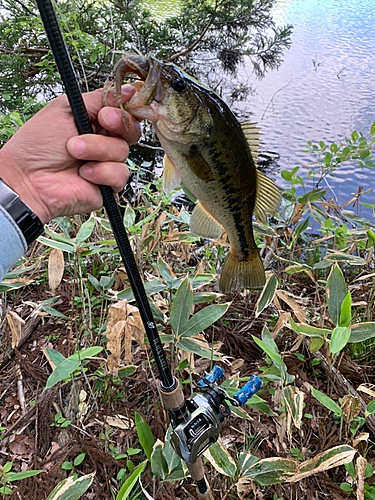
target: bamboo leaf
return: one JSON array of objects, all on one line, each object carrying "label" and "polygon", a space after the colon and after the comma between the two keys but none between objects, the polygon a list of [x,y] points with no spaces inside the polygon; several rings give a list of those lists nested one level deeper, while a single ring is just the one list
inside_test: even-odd
[{"label": "bamboo leaf", "polygon": [[211,445],[204,453],[205,458],[210,461],[211,465],[220,473],[233,478],[235,474],[237,468],[236,463],[231,456],[219,438],[217,442]]},{"label": "bamboo leaf", "polygon": [[147,462],[147,460],[146,460],[140,464],[127,479],[122,486],[117,495],[116,500],[126,500],[129,496],[144,469]]},{"label": "bamboo leaf", "polygon": [[336,415],[341,416],[342,414],[342,410],[339,405],[338,405],[328,396],[314,388],[311,388],[311,390],[316,399],[328,409],[336,414]]},{"label": "bamboo leaf", "polygon": [[39,236],[38,241],[49,247],[59,249],[63,251],[65,251],[69,253],[75,253],[75,246],[69,243],[64,243],[50,239],[46,238],[43,236]]},{"label": "bamboo leaf", "polygon": [[95,472],[75,479],[71,476],[59,483],[49,495],[46,500],[78,500],[87,490],[90,487],[95,475]]},{"label": "bamboo leaf", "polygon": [[214,323],[223,316],[226,312],[230,304],[229,303],[225,304],[214,304],[206,307],[202,309],[196,313],[181,327],[179,335],[181,337],[191,337],[203,331]]},{"label": "bamboo leaf", "polygon": [[349,326],[351,333],[348,342],[353,343],[361,342],[370,339],[375,338],[375,322],[365,322]]},{"label": "bamboo leaf", "polygon": [[331,333],[331,330],[318,328],[302,323],[295,323],[291,317],[290,316],[289,323],[293,330],[297,333],[302,333],[310,337],[325,338]]},{"label": "bamboo leaf", "polygon": [[172,305],[170,315],[170,321],[171,325],[174,335],[179,336],[183,326],[184,326],[188,319],[191,312],[193,301],[193,293],[191,284],[187,277],[182,282],[177,291],[174,299]]},{"label": "bamboo leaf", "polygon": [[95,218],[93,217],[89,217],[91,218],[87,221],[83,223],[78,232],[75,239],[77,245],[79,246],[90,237],[94,228],[95,224]]},{"label": "bamboo leaf", "polygon": [[146,455],[148,459],[150,459],[155,442],[153,435],[149,427],[141,415],[135,410],[135,423],[138,435],[139,441],[144,450]]},{"label": "bamboo leaf", "polygon": [[266,283],[264,288],[259,297],[255,309],[256,317],[258,317],[265,308],[271,303],[274,298],[276,292],[277,286],[277,279],[273,273],[270,273],[267,277]]},{"label": "bamboo leaf", "polygon": [[210,349],[201,345],[193,339],[185,338],[180,338],[176,343],[176,347],[188,352],[193,353],[201,357],[212,360],[220,360],[221,358]]},{"label": "bamboo leaf", "polygon": [[333,354],[337,354],[335,353],[339,352],[344,348],[348,341],[351,333],[350,329],[346,327],[337,327],[333,330],[330,343],[330,349],[332,353]]},{"label": "bamboo leaf", "polygon": [[343,302],[342,303],[341,307],[340,320],[340,327],[346,327],[350,325],[352,316],[351,308],[352,300],[350,291],[348,291]]},{"label": "bamboo leaf", "polygon": [[339,266],[336,264],[332,269],[327,281],[326,292],[327,302],[330,316],[335,325],[338,326],[340,325],[340,321],[341,307],[347,293],[346,289],[345,280],[341,270]]}]

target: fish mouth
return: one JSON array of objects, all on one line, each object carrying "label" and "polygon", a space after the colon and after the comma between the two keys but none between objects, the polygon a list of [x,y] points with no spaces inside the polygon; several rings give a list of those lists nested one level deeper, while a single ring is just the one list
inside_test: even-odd
[{"label": "fish mouth", "polygon": [[147,119],[151,121],[155,120],[155,113],[156,109],[163,98],[164,92],[160,77],[161,73],[161,67],[159,61],[152,57],[146,57],[134,54],[130,54],[122,57],[122,61],[123,65],[122,74],[132,74],[138,76],[143,84],[140,89],[135,86],[139,91],[133,96],[129,102],[124,105],[124,109],[128,111],[137,118],[142,119]]}]

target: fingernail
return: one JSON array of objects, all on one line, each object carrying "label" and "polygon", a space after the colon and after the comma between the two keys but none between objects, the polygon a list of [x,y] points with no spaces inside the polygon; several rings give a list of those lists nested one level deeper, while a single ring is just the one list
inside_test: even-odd
[{"label": "fingernail", "polygon": [[93,169],[88,165],[84,165],[80,168],[79,172],[80,176],[85,179],[87,180],[91,180],[92,176]]},{"label": "fingernail", "polygon": [[76,155],[79,157],[83,156],[86,150],[86,144],[83,140],[79,139],[77,139],[73,142],[72,147]]},{"label": "fingernail", "polygon": [[126,84],[122,86],[121,91],[122,94],[134,94],[135,90],[135,89],[132,85],[128,84]]},{"label": "fingernail", "polygon": [[109,127],[113,127],[119,124],[119,116],[117,112],[113,109],[109,108],[104,108],[102,112],[102,117],[104,121]]}]

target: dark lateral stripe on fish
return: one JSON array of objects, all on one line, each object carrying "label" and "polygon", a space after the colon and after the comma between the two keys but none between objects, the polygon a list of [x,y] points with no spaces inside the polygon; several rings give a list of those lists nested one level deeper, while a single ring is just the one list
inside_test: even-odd
[{"label": "dark lateral stripe on fish", "polygon": [[[238,190],[233,183],[233,179],[228,174],[228,168],[227,163],[222,161],[222,152],[218,148],[211,145],[209,148],[209,153],[210,155],[221,182],[225,196],[223,201],[227,203],[229,208],[229,212],[231,213],[242,255],[246,258],[250,255],[249,248],[249,242],[248,237],[251,233],[251,227],[246,227],[242,220],[242,216],[236,218],[236,214],[240,214],[242,210],[242,203],[239,202],[238,197]],[[252,225],[251,220],[250,223]]]}]

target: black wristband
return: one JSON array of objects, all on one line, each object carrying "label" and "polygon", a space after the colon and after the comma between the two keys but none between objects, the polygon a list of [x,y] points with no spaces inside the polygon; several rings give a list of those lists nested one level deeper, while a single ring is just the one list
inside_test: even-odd
[{"label": "black wristband", "polygon": [[34,241],[37,237],[43,233],[44,227],[37,215],[22,201],[17,193],[0,178],[0,205],[8,212],[20,229],[24,236],[27,244],[28,245]]}]

